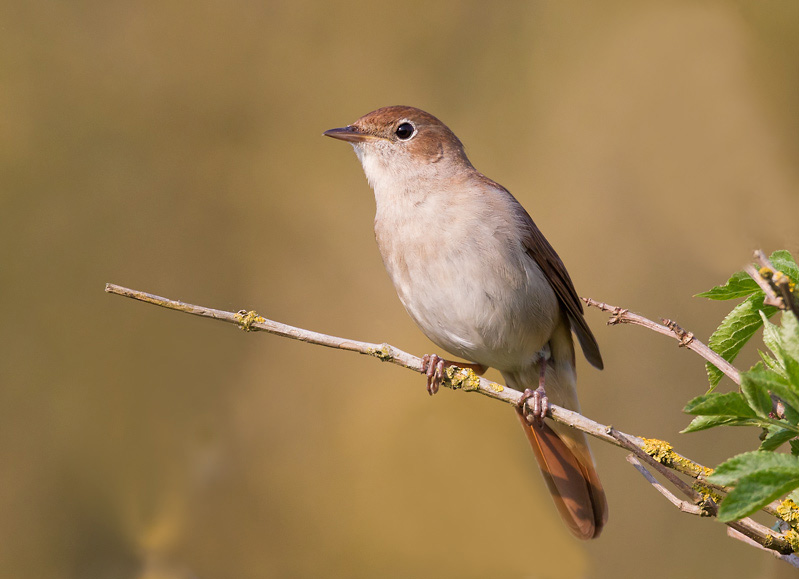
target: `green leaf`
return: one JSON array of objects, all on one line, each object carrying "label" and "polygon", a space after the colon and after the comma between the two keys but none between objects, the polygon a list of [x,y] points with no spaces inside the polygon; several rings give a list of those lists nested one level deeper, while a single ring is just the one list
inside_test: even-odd
[{"label": "green leaf", "polygon": [[[799,466],[795,469],[784,469],[776,468],[759,472],[740,478],[731,492],[723,499],[718,512],[718,519],[722,522],[730,522],[751,515],[772,501],[799,487]],[[796,460],[796,458],[789,455],[782,455]]]},{"label": "green leaf", "polygon": [[786,250],[778,250],[771,254],[769,259],[774,267],[789,277],[795,282],[799,282],[799,267],[790,253]]},{"label": "green leaf", "polygon": [[748,404],[743,395],[737,392],[721,393],[712,392],[695,398],[688,402],[683,411],[689,414],[700,415],[720,415],[744,418],[755,417],[756,413]]},{"label": "green leaf", "polygon": [[[799,390],[795,387],[783,376],[764,367],[761,363],[757,363],[753,368],[746,372],[741,373],[742,381],[745,380],[757,382],[761,387],[782,399],[785,404],[789,406],[792,413],[789,417],[787,407],[786,409],[786,417],[791,418],[791,416],[796,417],[799,409]],[[794,362],[798,376],[799,374],[799,363]]]},{"label": "green leaf", "polygon": [[764,343],[771,351],[774,355],[778,364],[782,367],[784,373],[787,358],[799,359],[799,326],[793,313],[783,312],[781,318],[782,327],[772,323],[766,318],[765,312],[761,311],[760,314],[764,325],[763,334],[763,339]]},{"label": "green leaf", "polygon": [[[778,310],[772,306],[763,306],[764,295],[760,293],[751,296],[734,308],[725,318],[709,340],[709,346],[726,360],[732,362],[745,344],[750,339],[763,323],[759,313],[762,309],[769,318]],[[708,377],[711,387],[715,386],[724,374],[712,364],[707,363],[707,369]]]},{"label": "green leaf", "polygon": [[[710,290],[695,295],[695,297],[702,297],[717,300],[728,300],[746,297],[760,290],[759,286],[746,271],[739,271],[732,275],[726,283],[722,286],[716,286]],[[799,282],[799,268],[790,253],[785,250],[780,250],[773,253],[769,258],[771,262],[778,271],[781,271],[795,282]]]},{"label": "green leaf", "polygon": [[680,432],[685,433],[696,432],[718,426],[750,426],[767,427],[769,424],[756,418],[741,418],[729,416],[700,415],[702,416],[696,416],[688,426]]},{"label": "green leaf", "polygon": [[773,427],[761,444],[758,450],[763,451],[772,451],[776,449],[786,442],[790,441],[796,437],[797,433],[789,429]]},{"label": "green leaf", "polygon": [[790,444],[791,450],[791,454],[794,456],[799,456],[799,440],[791,440],[789,444]]},{"label": "green leaf", "polygon": [[[799,395],[799,361],[789,356],[785,356],[783,359],[788,386],[795,394]],[[795,408],[799,408],[795,406]]]},{"label": "green leaf", "polygon": [[799,458],[786,454],[771,452],[753,451],[734,456],[718,466],[708,480],[714,484],[727,485],[733,484],[740,478],[758,473],[765,470],[774,469],[795,469],[799,477]]},{"label": "green leaf", "polygon": [[726,300],[735,299],[748,296],[759,290],[758,284],[744,271],[739,271],[731,276],[724,286],[716,286],[708,291],[697,294],[693,297],[702,297],[717,300]]},{"label": "green leaf", "polygon": [[787,379],[784,368],[779,361],[762,351],[758,350],[758,352],[765,366],[770,370],[778,374],[782,377]]},{"label": "green leaf", "polygon": [[760,417],[767,418],[772,410],[772,401],[768,389],[764,386],[763,381],[758,379],[759,374],[741,373],[741,391],[749,407]]},{"label": "green leaf", "polygon": [[782,338],[779,326],[770,322],[762,310],[759,312],[763,325],[763,342],[777,359],[781,364],[781,354]]},{"label": "green leaf", "polygon": [[795,359],[799,359],[799,323],[797,323],[796,317],[790,312],[783,312],[781,319],[781,325],[780,334],[782,350],[784,354]]}]

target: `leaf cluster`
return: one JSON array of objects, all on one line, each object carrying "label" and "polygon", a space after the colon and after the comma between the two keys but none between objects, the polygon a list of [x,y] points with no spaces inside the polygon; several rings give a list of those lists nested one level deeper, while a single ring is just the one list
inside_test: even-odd
[{"label": "leaf cluster", "polygon": [[[762,326],[764,344],[769,352],[760,351],[761,361],[748,371],[742,372],[740,390],[722,393],[714,390],[723,374],[709,362],[707,368],[710,387],[707,393],[690,401],[683,411],[696,416],[684,432],[694,432],[717,426],[754,426],[762,429],[758,450],[736,456],[719,465],[709,479],[711,483],[734,487],[721,503],[717,518],[725,522],[739,519],[749,515],[776,499],[799,488],[799,371],[799,323],[792,312],[783,311],[779,326],[769,321],[779,309],[764,304],[765,294],[758,284],[744,271],[733,274],[726,284],[697,295],[716,300],[745,299],[727,315],[709,340],[710,347],[731,363],[747,343]],[[795,281],[799,278],[799,268],[788,251],[777,251],[769,257],[773,267]],[[791,454],[774,452],[787,443]]]}]

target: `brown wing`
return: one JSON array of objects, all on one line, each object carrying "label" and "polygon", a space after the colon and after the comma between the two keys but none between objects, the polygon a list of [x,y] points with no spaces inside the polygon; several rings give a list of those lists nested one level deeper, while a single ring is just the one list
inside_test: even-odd
[{"label": "brown wing", "polygon": [[584,318],[582,304],[565,267],[558,255],[521,205],[517,205],[523,214],[522,218],[526,226],[526,236],[524,243],[527,253],[539,266],[547,278],[558,298],[562,308],[569,320],[573,331],[577,337],[586,359],[596,368],[603,369],[603,363],[597,342]]},{"label": "brown wing", "polygon": [[572,330],[577,337],[586,359],[595,367],[601,370],[604,366],[597,342],[583,316],[583,308],[566,268],[553,248],[535,224],[530,216],[522,206],[507,189],[479,173],[480,178],[489,185],[495,187],[506,194],[512,201],[512,205],[517,211],[517,217],[521,223],[525,233],[524,243],[527,253],[540,267],[556,294],[561,306],[569,321]]}]

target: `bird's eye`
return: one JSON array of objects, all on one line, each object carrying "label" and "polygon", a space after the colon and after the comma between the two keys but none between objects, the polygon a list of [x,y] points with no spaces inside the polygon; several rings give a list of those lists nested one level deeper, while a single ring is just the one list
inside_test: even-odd
[{"label": "bird's eye", "polygon": [[397,128],[395,132],[397,138],[403,141],[406,141],[413,137],[416,131],[416,130],[413,124],[409,122],[402,122]]}]

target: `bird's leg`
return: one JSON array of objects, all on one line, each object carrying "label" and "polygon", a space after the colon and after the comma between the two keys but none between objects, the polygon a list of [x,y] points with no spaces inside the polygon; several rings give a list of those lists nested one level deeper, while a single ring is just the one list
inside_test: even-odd
[{"label": "bird's leg", "polygon": [[444,374],[444,368],[447,366],[455,366],[461,368],[467,368],[472,370],[479,375],[482,375],[488,368],[484,365],[461,362],[456,362],[443,359],[435,354],[425,354],[422,359],[422,365],[421,372],[427,376],[427,390],[430,395],[437,393]]},{"label": "bird's leg", "polygon": [[[521,408],[526,420],[529,424],[541,427],[546,416],[549,411],[549,403],[545,388],[545,378],[546,370],[550,355],[549,347],[547,345],[539,354],[540,358],[539,365],[539,384],[537,390],[525,389],[520,404]],[[533,400],[529,404],[528,400]]]}]

